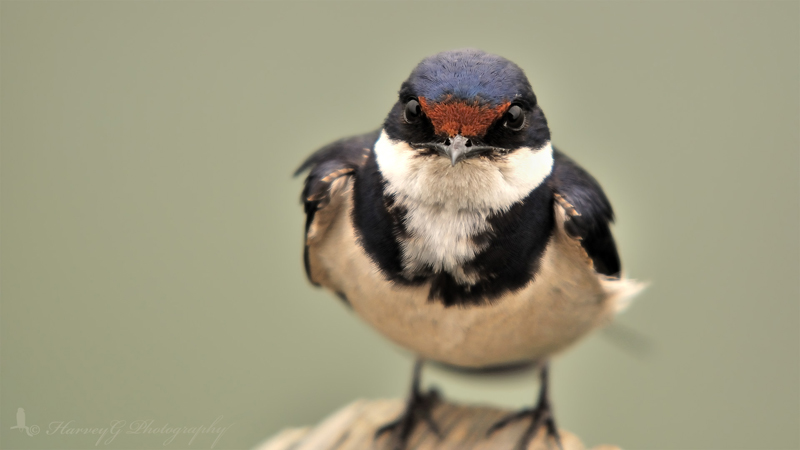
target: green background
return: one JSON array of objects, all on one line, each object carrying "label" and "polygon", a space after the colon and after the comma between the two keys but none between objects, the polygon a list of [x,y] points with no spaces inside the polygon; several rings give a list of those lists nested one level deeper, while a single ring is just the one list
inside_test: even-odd
[{"label": "green background", "polygon": [[[95,448],[96,436],[46,434],[50,422],[73,420],[76,427],[103,427],[115,420],[153,419],[156,425],[232,424],[215,448],[249,448],[284,427],[312,424],[353,399],[405,396],[412,359],[352,316],[333,296],[309,286],[301,262],[303,216],[297,199],[302,182],[289,174],[312,151],[335,138],[375,129],[393,104],[398,87],[421,58],[442,50],[473,45],[516,61],[527,72],[550,123],[554,142],[599,178],[617,211],[616,235],[628,274],[653,283],[621,319],[616,334],[598,333],[557,359],[553,367],[554,400],[559,425],[580,435],[587,444],[613,443],[629,448],[798,448],[800,393],[798,194],[800,8],[797,2],[346,3],[3,1],[0,7],[2,82],[2,276],[0,390],[0,446],[5,449]],[[431,367],[424,376],[453,400],[512,406],[531,405],[537,388],[532,374],[492,379],[450,374]],[[104,448],[189,448],[187,436],[163,446],[164,436],[122,435]],[[624,349],[640,341],[613,339],[629,329],[654,344],[644,357]],[[42,431],[33,437],[12,429],[19,406]],[[199,436],[190,448],[208,448],[213,438]]]}]

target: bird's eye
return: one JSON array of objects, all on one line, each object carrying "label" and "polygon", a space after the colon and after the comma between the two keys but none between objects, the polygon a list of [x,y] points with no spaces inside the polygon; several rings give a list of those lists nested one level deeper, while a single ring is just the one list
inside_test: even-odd
[{"label": "bird's eye", "polygon": [[512,105],[507,111],[505,115],[505,119],[504,126],[514,131],[520,130],[523,126],[525,122],[525,116],[521,107],[517,105]]},{"label": "bird's eye", "polygon": [[414,99],[410,99],[406,104],[404,112],[404,118],[407,123],[411,123],[418,118],[421,112],[421,107],[419,102]]}]

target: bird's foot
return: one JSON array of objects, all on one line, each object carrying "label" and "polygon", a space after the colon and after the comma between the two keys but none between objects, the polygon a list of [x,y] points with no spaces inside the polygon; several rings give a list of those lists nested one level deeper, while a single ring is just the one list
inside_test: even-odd
[{"label": "bird's foot", "polygon": [[415,427],[420,421],[425,422],[428,426],[437,436],[441,438],[441,433],[438,426],[432,417],[432,412],[433,408],[440,399],[439,393],[434,389],[430,389],[427,393],[413,392],[408,402],[404,411],[398,419],[382,426],[375,433],[375,439],[379,438],[383,433],[391,432],[390,447],[393,450],[404,450]]},{"label": "bird's foot", "polygon": [[509,415],[501,419],[492,425],[487,432],[487,436],[504,427],[514,422],[530,417],[532,421],[525,431],[518,442],[516,450],[524,450],[528,448],[530,443],[536,436],[541,427],[546,427],[546,437],[551,437],[555,442],[559,450],[563,450],[559,433],[555,423],[552,411],[549,401],[541,401],[535,408],[526,408],[518,412]]}]

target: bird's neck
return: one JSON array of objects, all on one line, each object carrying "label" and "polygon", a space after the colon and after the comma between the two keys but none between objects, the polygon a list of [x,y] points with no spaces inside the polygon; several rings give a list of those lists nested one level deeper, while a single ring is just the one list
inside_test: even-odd
[{"label": "bird's neck", "polygon": [[374,146],[378,169],[385,180],[385,193],[411,206],[426,205],[445,210],[472,211],[489,213],[506,211],[515,203],[522,200],[548,177],[553,168],[553,151],[549,141],[537,149],[523,147],[501,157],[491,159],[475,158],[465,160],[453,166],[449,160],[438,155],[418,152],[405,142],[392,140],[384,130]]},{"label": "bird's neck", "polygon": [[[356,183],[354,217],[361,243],[386,275],[400,282],[416,283],[442,278],[433,285],[448,286],[446,293],[430,295],[452,295],[460,290],[467,296],[472,290],[485,291],[487,283],[499,282],[511,286],[528,281],[533,274],[528,253],[542,251],[552,228],[552,194],[545,182],[552,169],[552,149],[549,144],[538,150],[520,149],[507,155],[505,160],[470,159],[454,166],[438,155],[423,156],[406,144],[391,140],[383,133],[375,146],[374,152]],[[514,279],[506,283],[485,264],[512,247],[517,247],[507,254],[523,253],[527,257],[508,263],[514,266],[504,271]]]}]

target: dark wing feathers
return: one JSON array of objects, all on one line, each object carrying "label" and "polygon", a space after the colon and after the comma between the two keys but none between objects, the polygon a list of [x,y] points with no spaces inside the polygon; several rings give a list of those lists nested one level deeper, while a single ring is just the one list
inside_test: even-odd
[{"label": "dark wing feathers", "polygon": [[565,207],[570,217],[565,224],[565,230],[572,236],[581,240],[581,244],[593,262],[596,272],[609,276],[620,277],[621,265],[615,242],[608,225],[614,221],[614,214],[610,203],[596,180],[571,159],[559,151],[554,149],[554,168],[550,179],[550,183],[559,201],[566,202]]},{"label": "dark wing feathers", "polygon": [[297,176],[309,169],[311,170],[305,181],[302,201],[307,201],[311,196],[323,195],[334,179],[356,169],[364,163],[365,157],[371,150],[379,135],[379,129],[365,134],[342,139],[327,145],[318,150],[305,160],[293,175]]},{"label": "dark wing feathers", "polygon": [[[307,216],[305,230],[306,236],[313,221],[317,210],[326,206],[330,199],[330,188],[333,181],[341,176],[352,174],[364,163],[378,138],[380,130],[376,130],[365,134],[342,139],[327,145],[318,150],[305,160],[293,175],[297,176],[310,169],[305,181],[301,199]],[[304,251],[304,261],[306,272],[310,281],[315,284],[311,278],[307,244]]]}]

